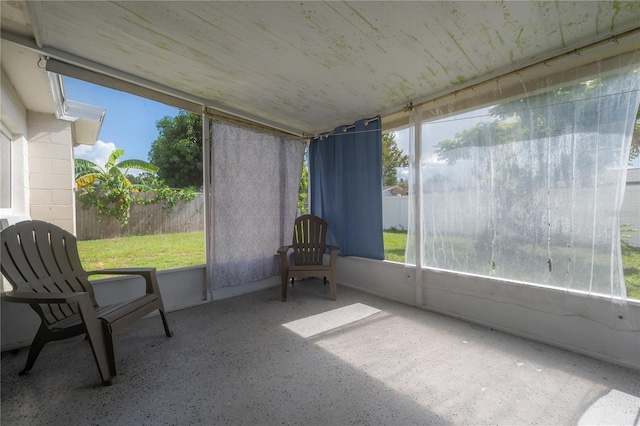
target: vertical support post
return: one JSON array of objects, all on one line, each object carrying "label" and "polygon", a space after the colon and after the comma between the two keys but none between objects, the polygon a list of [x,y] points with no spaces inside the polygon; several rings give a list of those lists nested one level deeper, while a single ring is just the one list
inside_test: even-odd
[{"label": "vertical support post", "polygon": [[211,286],[211,261],[213,253],[213,249],[212,238],[214,229],[213,224],[213,210],[215,207],[213,201],[213,153],[211,137],[210,121],[205,107],[202,116],[202,136],[203,143],[202,147],[203,163],[204,202],[205,216],[205,257],[206,261],[205,272],[205,288],[203,292],[204,299],[208,301],[212,301]]},{"label": "vertical support post", "polygon": [[413,207],[414,211],[415,264],[416,298],[415,302],[417,306],[421,306],[426,303],[425,296],[423,289],[422,262],[422,253],[423,249],[422,232],[421,226],[423,189],[421,173],[421,147],[422,131],[421,133],[422,120],[420,107],[416,107],[411,112],[410,120],[413,127],[412,127],[414,150],[414,160],[415,194]]},{"label": "vertical support post", "polygon": [[311,182],[310,159],[310,138],[305,143],[305,151],[303,155],[303,167],[305,167],[305,162],[306,160],[307,174],[307,209],[306,213],[311,213],[312,215],[311,208],[311,196],[312,198],[311,189]]},{"label": "vertical support post", "polygon": [[278,149],[279,147],[280,177],[280,203],[279,208],[280,212],[279,216],[280,240],[280,246],[285,245],[285,230],[286,226],[285,221],[285,207],[286,189],[285,187],[288,180],[289,169],[289,165],[286,160],[285,143],[284,138],[280,138],[279,144]]}]

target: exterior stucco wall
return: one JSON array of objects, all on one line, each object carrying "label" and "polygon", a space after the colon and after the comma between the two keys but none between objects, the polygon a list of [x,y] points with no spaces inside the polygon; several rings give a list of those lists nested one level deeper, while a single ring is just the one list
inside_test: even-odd
[{"label": "exterior stucco wall", "polygon": [[1,70],[0,81],[1,88],[0,95],[0,107],[2,123],[14,134],[19,135],[23,135],[27,133],[27,111],[24,105],[3,69]]},{"label": "exterior stucco wall", "polygon": [[75,205],[73,188],[74,182],[74,176],[71,122],[58,120],[53,114],[36,113],[29,111],[28,116],[29,161],[30,174],[29,181],[31,193],[31,218],[53,223],[75,234]]},{"label": "exterior stucco wall", "polygon": [[10,212],[3,212],[2,217],[28,217],[51,222],[73,233],[75,232],[75,204],[73,188],[74,179],[71,123],[57,119],[54,114],[41,113],[27,110],[25,106],[6,73],[2,70],[1,89],[1,123],[12,136],[12,207]]},{"label": "exterior stucco wall", "polygon": [[30,212],[29,202],[30,198],[29,183],[29,171],[27,135],[27,111],[25,107],[8,77],[2,69],[1,73],[0,110],[0,121],[2,125],[10,134],[13,139],[12,146],[12,177],[13,202],[11,216],[28,216]]}]

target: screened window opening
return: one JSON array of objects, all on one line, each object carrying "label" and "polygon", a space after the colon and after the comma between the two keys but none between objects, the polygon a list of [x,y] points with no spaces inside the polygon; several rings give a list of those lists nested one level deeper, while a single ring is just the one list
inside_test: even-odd
[{"label": "screened window opening", "polygon": [[[577,78],[560,85],[548,78],[546,89],[537,81],[535,88],[522,83],[524,95],[432,121],[431,116],[422,119],[418,174],[413,167],[411,182],[420,175],[420,183],[413,191],[420,191],[419,224],[411,223],[406,262],[416,264],[415,240],[421,243],[421,266],[624,298],[626,294],[621,263],[621,234],[619,214],[623,199],[632,137],[640,100],[639,92],[638,61],[629,66],[595,76]],[[420,236],[412,235],[414,229],[420,230]]]},{"label": "screened window opening", "polygon": [[628,298],[640,299],[640,108],[636,116],[635,127],[632,139],[625,188],[624,198],[620,216],[621,245],[623,269]]},{"label": "screened window opening", "polygon": [[[98,140],[92,145],[79,145],[74,148],[75,180],[75,221],[80,257],[86,270],[105,269],[127,265],[149,265],[161,270],[198,266],[205,263],[205,202],[203,189],[202,122],[201,115],[138,96],[71,78],[64,78],[66,96],[79,102],[103,107],[107,110]],[[91,279],[101,279],[105,276],[95,275]]]}]

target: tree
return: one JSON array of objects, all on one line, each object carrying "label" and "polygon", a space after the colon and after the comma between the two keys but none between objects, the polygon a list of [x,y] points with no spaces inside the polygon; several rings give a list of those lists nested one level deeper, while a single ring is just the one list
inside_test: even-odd
[{"label": "tree", "polygon": [[[544,214],[532,207],[532,201],[541,194],[572,187],[588,187],[594,184],[594,170],[604,170],[619,162],[619,153],[614,149],[593,149],[593,145],[573,146],[573,132],[579,132],[587,138],[589,134],[613,134],[626,125],[627,116],[625,102],[613,103],[610,107],[602,108],[601,103],[602,93],[606,93],[607,79],[615,76],[592,80],[503,103],[489,109],[492,119],[456,133],[454,137],[437,143],[435,152],[440,160],[452,164],[462,160],[474,160],[465,165],[476,179],[475,185],[494,195],[494,216],[493,226],[505,226],[508,216],[519,210],[524,215],[538,215],[532,220],[527,220],[529,226],[538,226],[538,236],[546,233]],[[485,230],[484,245],[478,244],[475,248],[475,254],[485,253],[476,258],[490,258],[489,252],[494,250],[495,227],[487,226]],[[638,135],[640,112],[636,112],[636,131],[631,142],[630,161],[640,154]],[[519,149],[519,141],[530,141],[524,150]],[[504,239],[502,250],[509,250]],[[523,200],[528,200],[525,209]],[[583,99],[574,103],[573,99]]]},{"label": "tree", "polygon": [[632,161],[640,156],[640,109],[639,109],[636,116],[636,123],[634,128],[634,132],[632,138],[629,163],[631,164]]},{"label": "tree", "polygon": [[395,140],[395,133],[391,132],[382,136],[382,156],[383,178],[383,186],[398,185],[397,171],[397,167],[407,167],[409,164],[409,159],[408,155],[402,155],[402,151],[399,149]]},{"label": "tree", "polygon": [[78,190],[78,198],[83,204],[84,209],[95,206],[101,214],[114,216],[124,227],[128,222],[132,197],[132,192],[150,190],[148,186],[140,184],[134,184],[126,177],[129,170],[133,169],[151,173],[155,173],[159,170],[156,166],[142,160],[133,159],[116,162],[125,152],[121,149],[115,149],[110,155],[103,168],[90,160],[80,159],[75,159],[75,180]]},{"label": "tree", "polygon": [[181,110],[176,117],[164,117],[155,124],[159,132],[159,137],[153,142],[149,154],[149,161],[159,167],[158,176],[170,186],[174,188],[201,187],[203,182],[202,139],[202,116],[194,113]]},{"label": "tree", "polygon": [[127,176],[130,169],[138,170],[149,173],[156,173],[159,167],[142,160],[133,159],[116,162],[125,152],[121,149],[116,149],[111,152],[104,167],[101,167],[92,161],[84,159],[75,159],[75,181],[78,187],[82,188],[97,182],[103,185],[109,182],[113,182],[114,186],[118,188],[132,187],[141,190],[146,189],[137,184],[133,185]]},{"label": "tree", "polygon": [[[193,189],[179,190],[171,190],[164,181],[156,176],[157,166],[141,160],[131,160],[117,161],[125,152],[120,149],[115,149],[110,155],[104,167],[101,167],[92,161],[81,159],[75,159],[75,166],[76,184],[78,188],[77,199],[82,202],[83,208],[90,208],[95,207],[101,215],[113,216],[123,227],[128,223],[132,203],[146,204],[163,203],[163,209],[170,213],[179,201],[188,202],[195,198],[197,194]],[[143,171],[137,176],[127,173],[132,169]],[[152,194],[152,197],[142,197],[134,195],[143,193]]]},{"label": "tree", "polygon": [[[623,115],[618,111],[602,110],[599,105],[600,92],[609,79],[617,78],[615,75],[576,84],[496,105],[488,111],[496,120],[489,123],[481,123],[472,128],[456,134],[454,138],[440,142],[436,147],[437,158],[452,164],[468,155],[470,151],[462,148],[485,146],[496,146],[526,139],[530,140],[573,133],[577,127],[583,132],[615,133],[617,129],[625,125]],[[640,156],[640,109],[636,116],[635,132],[632,139],[630,154],[630,161]],[[579,160],[583,168],[595,159],[585,157]],[[578,108],[572,101],[575,98],[586,99]],[[553,113],[548,112],[547,105],[553,105]],[[605,164],[601,157],[598,163]],[[610,153],[615,161],[615,153]],[[580,108],[579,113],[575,109]]]},{"label": "tree", "polygon": [[299,186],[298,201],[297,200],[298,211],[302,214],[308,213],[308,196],[309,168],[309,151],[308,146],[305,148],[302,167],[301,178]]}]

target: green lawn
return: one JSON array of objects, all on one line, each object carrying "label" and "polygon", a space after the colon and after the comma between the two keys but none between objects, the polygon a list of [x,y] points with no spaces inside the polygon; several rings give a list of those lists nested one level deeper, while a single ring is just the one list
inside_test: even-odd
[{"label": "green lawn", "polygon": [[[80,241],[78,243],[81,259],[86,270],[90,270],[120,267],[155,267],[159,270],[198,265],[205,263],[204,242],[204,232],[200,232],[139,236],[102,240]],[[628,296],[640,300],[640,249],[622,244],[623,264]],[[404,262],[407,233],[403,231],[384,231],[385,259],[402,263]]]},{"label": "green lawn", "polygon": [[628,298],[640,299],[640,248],[633,247],[626,244],[622,244],[622,255],[623,267]]},{"label": "green lawn", "polygon": [[83,266],[88,270],[123,267],[155,267],[159,270],[198,265],[205,263],[205,250],[204,231],[199,232],[137,236],[100,240],[78,241],[78,248]]},{"label": "green lawn", "polygon": [[407,232],[403,231],[386,230],[383,233],[385,252],[385,259],[402,263],[405,261],[405,255]]}]

